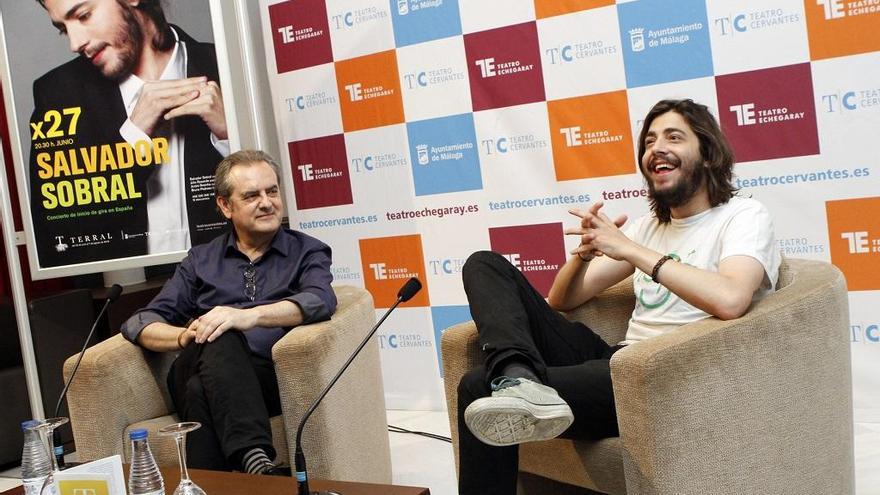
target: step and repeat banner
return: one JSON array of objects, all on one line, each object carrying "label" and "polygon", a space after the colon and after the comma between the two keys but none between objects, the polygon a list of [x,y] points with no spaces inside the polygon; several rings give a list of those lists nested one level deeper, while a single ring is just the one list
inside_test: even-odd
[{"label": "step and repeat banner", "polygon": [[880,157],[876,150],[880,106],[880,0],[678,0],[672,9],[668,1],[550,0],[263,0],[262,12],[269,78],[288,177],[287,197],[293,226],[333,245],[335,281],[369,288],[380,312],[393,303],[397,290],[410,275],[419,277],[426,288],[388,320],[378,335],[389,408],[443,409],[438,341],[443,328],[470,318],[459,272],[470,253],[488,248],[506,255],[544,295],[577,239],[564,237],[563,227],[576,224],[566,210],[603,200],[607,214],[637,216],[647,212],[646,187],[637,169],[636,140],[644,114],[659,99],[688,97],[711,107],[737,152],[736,186],[766,204],[774,216],[779,247],[787,256],[831,261],[845,272],[850,290],[856,421],[880,422],[880,196]]}]

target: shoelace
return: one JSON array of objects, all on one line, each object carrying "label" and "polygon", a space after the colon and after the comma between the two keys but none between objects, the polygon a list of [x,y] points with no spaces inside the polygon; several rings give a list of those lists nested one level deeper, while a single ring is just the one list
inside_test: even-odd
[{"label": "shoelace", "polygon": [[520,380],[516,378],[512,378],[505,376],[501,376],[492,380],[491,384],[490,384],[492,391],[496,391],[513,386],[520,384]]}]

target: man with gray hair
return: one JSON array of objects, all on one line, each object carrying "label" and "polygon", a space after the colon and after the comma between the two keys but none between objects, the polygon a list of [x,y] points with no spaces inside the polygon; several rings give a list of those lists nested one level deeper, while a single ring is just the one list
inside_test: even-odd
[{"label": "man with gray hair", "polygon": [[187,454],[190,467],[277,474],[268,418],[282,412],[270,349],[286,332],[299,325],[328,319],[336,308],[336,298],[331,286],[331,250],[327,245],[305,234],[281,227],[283,205],[279,185],[280,172],[277,163],[265,152],[244,150],[234,153],[221,162],[215,173],[216,204],[233,229],[208,243],[193,247],[158,295],[146,307],[136,312],[122,327],[123,335],[130,341],[153,351],[180,352],[166,379],[180,420],[200,422],[203,427],[188,435]]}]

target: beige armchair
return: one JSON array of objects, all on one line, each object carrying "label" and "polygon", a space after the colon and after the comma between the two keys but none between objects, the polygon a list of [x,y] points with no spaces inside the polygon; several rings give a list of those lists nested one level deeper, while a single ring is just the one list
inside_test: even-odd
[{"label": "beige armchair", "polygon": [[[128,431],[135,428],[148,428],[152,449],[160,465],[178,465],[173,440],[155,434],[160,427],[177,421],[164,381],[174,357],[173,353],[153,353],[131,344],[119,334],[88,349],[68,393],[70,415],[79,460],[90,460],[120,453],[127,463],[130,456],[127,438]],[[304,430],[303,446],[308,462],[310,475],[317,478],[383,483],[391,483],[390,452],[378,346],[373,341],[367,345],[310,418]],[[303,414],[376,322],[373,301],[367,290],[350,286],[335,286],[334,290],[338,299],[337,311],[329,321],[302,326],[286,334],[272,349],[277,375],[283,414],[270,419],[278,460],[288,459],[293,466],[293,452],[287,448],[294,445],[297,426]],[[64,368],[65,380],[73,368],[76,355],[66,361]]]},{"label": "beige armchair", "polygon": [[[563,439],[524,444],[520,448],[520,471],[610,494],[824,494],[852,494],[854,490],[853,430],[847,285],[841,272],[826,262],[787,259],[780,269],[779,291],[754,305],[743,318],[727,321],[711,318],[627,347],[614,355],[610,363],[621,437],[594,441],[575,441]],[[450,327],[442,337],[445,389],[455,451],[457,458],[456,387],[465,371],[483,362],[473,322]],[[609,343],[622,341],[634,302],[631,279],[614,286],[567,316],[587,323]]]}]

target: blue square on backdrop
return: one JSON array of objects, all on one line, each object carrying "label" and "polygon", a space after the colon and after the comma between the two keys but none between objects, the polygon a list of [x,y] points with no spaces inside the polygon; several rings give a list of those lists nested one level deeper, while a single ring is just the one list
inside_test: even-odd
[{"label": "blue square on backdrop", "polygon": [[443,371],[443,365],[441,353],[441,337],[444,330],[454,325],[464,322],[472,320],[469,308],[466,304],[461,306],[437,306],[431,308],[431,312],[433,323],[437,355],[441,376]]},{"label": "blue square on backdrop", "polygon": [[473,117],[471,113],[406,123],[407,128],[415,192],[416,196],[482,189],[482,180]]},{"label": "blue square on backdrop", "polygon": [[617,5],[627,84],[630,88],[705,77],[714,75],[709,32],[705,0],[678,0],[674,3],[666,0],[644,0]]},{"label": "blue square on backdrop", "polygon": [[389,0],[391,5],[392,20],[395,38],[396,46],[401,47],[462,34],[459,10],[458,0]]}]

